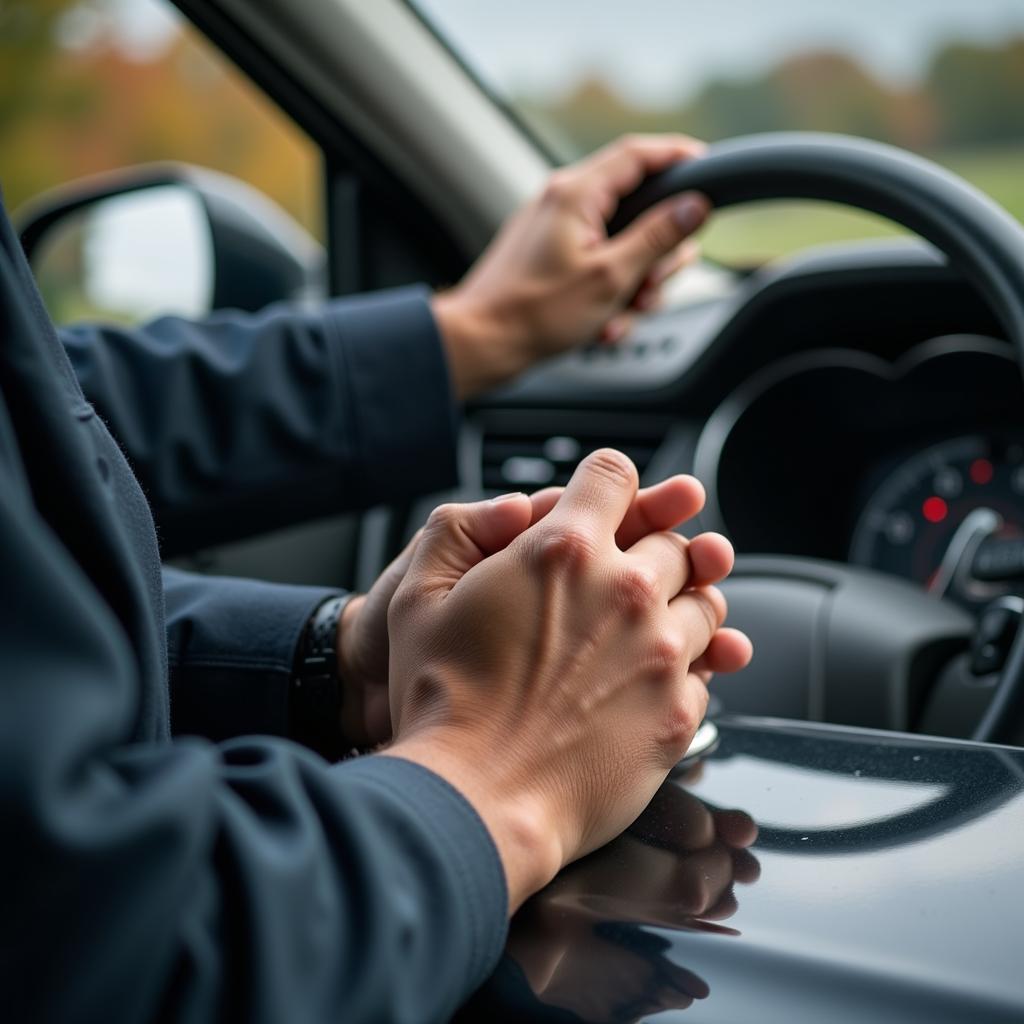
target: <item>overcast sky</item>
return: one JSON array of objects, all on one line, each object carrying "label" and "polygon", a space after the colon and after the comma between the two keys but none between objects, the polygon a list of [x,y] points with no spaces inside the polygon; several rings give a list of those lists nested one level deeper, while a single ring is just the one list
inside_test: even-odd
[{"label": "overcast sky", "polygon": [[1024,0],[416,0],[485,76],[504,89],[563,90],[591,69],[598,69],[633,98],[661,101],[680,99],[712,74],[752,75],[797,50],[826,47],[852,53],[889,80],[902,81],[915,77],[936,47],[954,38],[990,42],[1024,30]]},{"label": "overcast sky", "polygon": [[[811,48],[837,49],[852,54],[891,82],[914,79],[937,47],[951,40],[990,42],[1024,32],[1024,0],[413,0],[485,78],[504,90],[559,92],[596,69],[631,98],[658,102],[679,101],[711,76],[756,74],[790,54]],[[166,0],[109,0],[122,41],[141,56],[164,45],[181,18]]]}]

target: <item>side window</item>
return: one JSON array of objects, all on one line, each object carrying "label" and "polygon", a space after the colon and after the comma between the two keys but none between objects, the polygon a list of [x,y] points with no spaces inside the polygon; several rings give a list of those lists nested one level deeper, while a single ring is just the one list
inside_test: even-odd
[{"label": "side window", "polygon": [[[199,165],[239,178],[279,204],[317,238],[323,238],[322,175],[319,149],[264,95],[192,28],[167,0],[0,0],[0,184],[9,213],[47,189],[90,175],[143,163],[169,160]],[[43,290],[54,317],[63,320],[90,313],[78,296],[51,283]],[[175,295],[167,294],[167,303],[175,309]]]}]

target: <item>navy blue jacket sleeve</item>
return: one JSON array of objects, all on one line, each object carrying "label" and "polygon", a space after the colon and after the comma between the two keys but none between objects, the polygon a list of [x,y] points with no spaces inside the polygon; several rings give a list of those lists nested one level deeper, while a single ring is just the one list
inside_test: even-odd
[{"label": "navy blue jacket sleeve", "polygon": [[0,686],[0,872],[7,883],[0,923],[0,982],[6,1020],[130,1022],[165,1019],[192,1024],[231,1020],[273,1024],[443,1021],[493,967],[503,943],[507,901],[500,861],[484,825],[467,802],[442,779],[406,761],[378,756],[333,766],[284,739],[236,739],[219,745],[199,739],[134,742],[141,693],[140,664],[122,623],[37,511],[20,470],[17,445],[0,403],[0,648],[4,655]]},{"label": "navy blue jacket sleeve", "polygon": [[288,694],[298,640],[312,612],[321,602],[339,592],[324,588],[278,584],[248,579],[197,575],[164,566],[163,575],[166,609],[171,725],[175,735],[191,734],[219,740],[247,734],[289,735]]},{"label": "navy blue jacket sleeve", "polygon": [[280,304],[255,315],[226,310],[197,323],[167,316],[140,328],[85,325],[62,329],[60,334],[83,390],[124,450],[152,506],[164,557],[321,516],[446,488],[456,481],[456,414],[444,352],[424,288],[410,288],[355,298],[333,300],[310,310]]}]

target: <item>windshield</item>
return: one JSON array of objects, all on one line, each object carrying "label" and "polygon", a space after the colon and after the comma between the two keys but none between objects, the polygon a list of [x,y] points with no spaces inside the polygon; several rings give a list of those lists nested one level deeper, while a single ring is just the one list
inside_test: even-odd
[{"label": "windshield", "polygon": [[[922,153],[960,173],[1024,220],[1024,0],[700,0],[518,0],[513,4],[472,0],[414,0],[419,11],[496,96],[509,106],[558,160],[570,160],[627,131],[682,131],[709,140],[772,130],[834,131],[870,137]],[[895,230],[879,219],[820,204],[787,202],[754,205],[720,213],[704,238],[705,253],[724,262],[755,263],[817,243],[889,234]]]}]

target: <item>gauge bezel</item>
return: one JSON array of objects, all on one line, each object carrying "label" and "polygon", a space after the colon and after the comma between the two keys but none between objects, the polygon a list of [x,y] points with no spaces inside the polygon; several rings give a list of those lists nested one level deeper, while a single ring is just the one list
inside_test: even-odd
[{"label": "gauge bezel", "polygon": [[[761,403],[805,376],[825,371],[869,376],[877,384],[899,387],[923,369],[927,373],[936,363],[951,358],[976,357],[986,361],[996,359],[1013,373],[1014,388],[1021,385],[1013,350],[1006,342],[980,334],[946,334],[919,343],[892,362],[877,355],[846,348],[823,348],[793,355],[760,370],[731,392],[708,418],[697,440],[694,456],[694,472],[705,486],[707,497],[701,520],[702,527],[720,531],[733,539],[741,551],[770,550],[763,547],[752,548],[744,544],[743,530],[736,530],[737,510],[722,500],[722,483],[738,470],[729,464],[728,446],[738,430]],[[842,543],[836,538],[828,551],[816,550],[813,539],[806,549],[784,548],[784,553],[848,559],[854,524],[858,522],[871,495],[862,492],[873,466],[859,466],[857,486],[850,489],[857,494],[857,505]],[[952,423],[948,432],[935,434],[922,448],[962,434],[985,432],[990,425],[967,422]],[[891,448],[897,462],[901,459],[901,446],[911,455],[914,431],[909,423],[905,437],[893,437]],[[990,365],[979,366],[979,381],[994,372]],[[998,429],[1012,429],[1017,423],[1005,422]],[[747,495],[750,501],[756,501],[756,495]],[[817,424],[823,430],[828,424]]]}]

